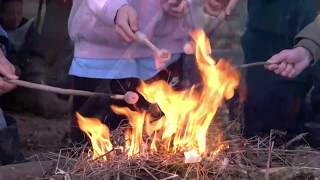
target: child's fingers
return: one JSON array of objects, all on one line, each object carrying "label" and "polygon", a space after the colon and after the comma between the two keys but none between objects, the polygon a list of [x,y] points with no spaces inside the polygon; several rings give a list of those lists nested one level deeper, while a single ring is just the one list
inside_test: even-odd
[{"label": "child's fingers", "polygon": [[211,9],[216,10],[222,10],[223,6],[223,2],[216,0],[207,0],[208,4],[211,8]]},{"label": "child's fingers", "polygon": [[122,29],[121,27],[117,26],[116,27],[115,31],[116,29],[116,31],[125,41],[130,42],[133,40],[129,37],[127,35]]},{"label": "child's fingers", "polygon": [[187,12],[188,8],[188,2],[186,0],[182,0],[178,6],[172,8],[172,12],[173,11],[180,14],[185,14]]},{"label": "child's fingers", "polygon": [[139,31],[138,30],[138,17],[136,13],[132,12],[130,13],[129,14],[128,19],[130,27],[131,27],[131,32]]},{"label": "child's fingers", "polygon": [[222,9],[220,8],[218,7],[220,6],[213,6],[209,3],[212,1],[206,0],[204,5],[205,7],[205,12],[212,16],[216,16],[215,17],[219,16],[220,13]]},{"label": "child's fingers", "polygon": [[126,35],[130,40],[131,42],[134,38],[135,40],[135,35],[131,28],[129,24],[129,18],[128,16],[125,20],[125,21],[120,22],[119,25],[119,26],[121,29]]},{"label": "child's fingers", "polygon": [[135,39],[135,35],[133,31],[137,31],[138,29],[137,13],[136,12],[132,7],[126,5],[124,6],[118,10],[116,18],[116,30],[126,41],[130,42]]},{"label": "child's fingers", "polygon": [[129,37],[129,38],[131,42],[134,38],[135,40],[135,36],[130,26],[128,25],[130,24],[127,24],[121,27],[121,28],[125,34]]},{"label": "child's fingers", "polygon": [[225,10],[227,15],[230,15],[232,11],[233,11],[236,6],[238,2],[238,0],[230,0],[226,8],[226,10]]}]

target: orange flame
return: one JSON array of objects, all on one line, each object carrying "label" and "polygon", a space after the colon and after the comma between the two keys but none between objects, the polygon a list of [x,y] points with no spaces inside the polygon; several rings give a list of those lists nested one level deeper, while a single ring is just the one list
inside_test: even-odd
[{"label": "orange flame", "polygon": [[[232,65],[221,59],[217,64],[211,56],[211,48],[210,43],[203,30],[197,30],[191,33],[191,36],[195,42],[195,54],[197,67],[201,76],[201,84],[193,86],[191,89],[180,91],[174,90],[166,81],[157,81],[146,84],[143,81],[137,90],[146,100],[159,106],[164,115],[161,119],[154,121],[150,113],[133,111],[127,108],[116,107],[112,107],[114,112],[128,117],[131,128],[126,134],[127,141],[125,149],[129,157],[136,155],[143,154],[145,149],[145,145],[149,144],[148,150],[151,152],[156,152],[160,150],[164,150],[168,152],[183,152],[194,159],[198,160],[196,157],[203,155],[207,150],[206,144],[206,139],[209,126],[213,120],[216,113],[223,100],[233,97],[234,93],[234,89],[238,86],[240,78],[240,74]],[[100,152],[102,144],[96,138],[102,139],[100,134],[94,137],[89,135],[93,130],[91,125],[86,124],[82,129],[85,131],[94,143],[93,148],[95,152]],[[108,143],[107,148],[113,148],[109,141],[105,141],[109,136],[107,129],[107,135],[103,140]],[[143,132],[147,135],[152,142],[150,143],[143,139]],[[223,146],[218,146],[215,152],[220,152]]]},{"label": "orange flame", "polygon": [[[165,115],[158,121],[150,123],[150,116],[146,116],[145,112],[141,113],[128,110],[120,110],[123,108],[113,108],[116,112],[127,116],[131,124],[140,128],[138,133],[142,133],[141,129],[145,126],[146,131],[149,136],[153,135],[152,150],[157,150],[157,145],[164,145],[165,150],[174,152],[181,151],[188,151],[195,150],[200,154],[206,153],[206,137],[209,126],[215,115],[219,106],[225,98],[228,99],[234,95],[234,90],[239,84],[240,75],[230,64],[223,60],[221,60],[216,64],[214,60],[210,57],[211,51],[211,47],[208,39],[203,30],[197,30],[190,35],[196,43],[196,55],[197,65],[201,75],[202,81],[202,87],[200,91],[194,86],[190,90],[180,91],[175,91],[166,81],[158,81],[147,84],[142,82],[137,91],[141,94],[151,103],[157,103]],[[143,143],[140,135],[138,140],[130,140],[135,142]],[[139,146],[138,143],[133,146]]]},{"label": "orange flame", "polygon": [[[93,118],[87,118],[83,117],[80,113],[76,113],[76,115],[80,129],[89,137],[92,145],[93,151],[93,157],[94,159],[104,155],[108,152],[112,150],[112,145],[110,141],[110,132],[107,126],[102,123],[99,119]],[[105,159],[106,161],[106,157],[102,157]]]},{"label": "orange flame", "polygon": [[130,131],[131,131],[128,136],[129,143],[127,144],[126,145],[126,149],[128,152],[128,156],[132,156],[138,154],[140,151],[141,147],[143,144],[143,140],[142,136],[143,134],[143,130],[144,120],[146,115],[145,113],[141,113],[134,111],[132,111],[128,108],[121,108],[113,106],[112,105],[112,110],[116,113],[120,114],[124,114],[127,115],[129,122],[132,128]]}]

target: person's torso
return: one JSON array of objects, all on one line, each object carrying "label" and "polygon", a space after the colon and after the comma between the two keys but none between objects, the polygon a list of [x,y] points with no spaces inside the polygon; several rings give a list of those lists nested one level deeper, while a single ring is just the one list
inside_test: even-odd
[{"label": "person's torso", "polygon": [[316,0],[248,0],[248,22],[247,27],[252,29],[265,31],[277,34],[281,34],[293,37],[300,31],[308,24],[314,20],[317,14]]},{"label": "person's torso", "polygon": [[[154,43],[163,46],[169,45],[161,48],[168,48],[170,49],[171,45],[184,40],[188,37],[189,26],[185,19],[171,16],[163,13],[160,3],[160,0],[132,0],[128,3],[137,11],[138,19],[139,29],[148,35]],[[115,25],[109,25],[97,17],[93,11],[87,6],[85,0],[76,0],[73,9],[69,18],[69,33],[77,48],[77,43],[79,44],[85,42],[96,45],[114,49],[117,51],[121,49],[126,49],[132,46],[124,41],[116,32]],[[136,57],[134,53],[139,53],[141,48],[143,52],[146,47],[141,46],[136,48],[136,52],[130,54]]]}]

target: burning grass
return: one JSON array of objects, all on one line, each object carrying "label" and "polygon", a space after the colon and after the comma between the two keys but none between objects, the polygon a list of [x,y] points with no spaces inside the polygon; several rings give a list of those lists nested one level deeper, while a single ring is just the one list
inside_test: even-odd
[{"label": "burning grass", "polygon": [[[246,140],[236,133],[233,128],[237,123],[232,123],[225,128],[224,134],[229,134],[219,143],[227,145],[218,153],[206,154],[200,163],[185,164],[184,160],[184,156],[183,152],[173,153],[164,152],[148,153],[130,157],[120,149],[115,147],[113,149],[102,156],[92,159],[92,154],[90,146],[75,147],[67,149],[63,149],[57,154],[47,154],[47,158],[58,162],[55,169],[47,175],[54,178],[84,179],[175,179],[276,179],[304,179],[307,177],[312,179],[320,175],[320,167],[318,162],[320,157],[320,152],[311,150],[310,148],[302,147],[296,150],[288,150],[274,147],[274,141],[277,136],[273,134],[263,139],[258,137]],[[123,128],[120,128],[113,132],[111,138],[114,144],[123,143]],[[210,134],[208,140],[218,132]],[[216,126],[211,126],[215,129]]]}]

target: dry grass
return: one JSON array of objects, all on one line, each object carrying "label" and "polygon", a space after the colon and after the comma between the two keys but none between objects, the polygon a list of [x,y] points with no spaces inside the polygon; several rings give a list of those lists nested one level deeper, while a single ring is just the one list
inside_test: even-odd
[{"label": "dry grass", "polygon": [[[90,148],[88,145],[60,150],[59,154],[53,153],[47,154],[46,157],[57,162],[54,170],[47,175],[53,178],[76,179],[160,179],[164,180],[173,179],[300,179],[314,179],[320,175],[320,167],[316,165],[320,158],[320,152],[314,151],[307,147],[301,147],[295,150],[289,150],[282,148],[286,146],[279,146],[275,148],[276,133],[271,132],[269,137],[259,138],[244,139],[233,129],[238,129],[236,121],[230,124],[216,123],[210,129],[210,133],[208,136],[208,143],[215,144],[218,135],[225,134],[225,140],[219,142],[220,145],[224,144],[229,146],[218,154],[208,153],[200,163],[188,164],[184,164],[184,156],[182,152],[174,154],[166,152],[150,153],[146,151],[138,156],[130,158],[119,149],[115,148],[106,154],[93,160],[90,156]],[[113,132],[113,143],[122,145],[123,141],[122,129],[121,128]],[[290,141],[292,142],[300,139],[304,136],[302,135]],[[218,131],[221,127],[225,131]],[[210,149],[215,147],[211,144]]]}]

